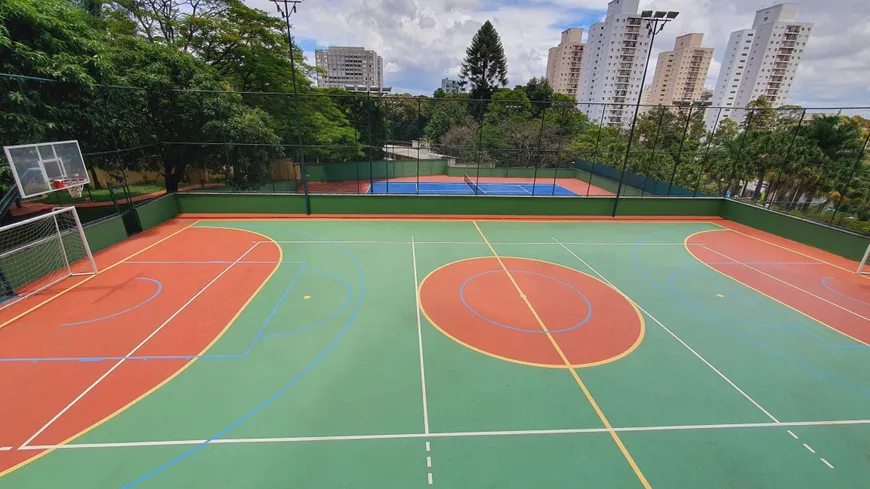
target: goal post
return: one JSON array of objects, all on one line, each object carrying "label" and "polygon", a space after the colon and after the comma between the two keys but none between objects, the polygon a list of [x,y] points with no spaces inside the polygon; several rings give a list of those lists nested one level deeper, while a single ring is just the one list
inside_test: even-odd
[{"label": "goal post", "polygon": [[856,271],[859,274],[866,275],[870,275],[870,270],[867,265],[868,259],[870,256],[870,244],[868,247]]},{"label": "goal post", "polygon": [[71,276],[92,275],[98,271],[75,207],[57,208],[48,213],[25,220],[0,228],[0,311],[41,291]]}]

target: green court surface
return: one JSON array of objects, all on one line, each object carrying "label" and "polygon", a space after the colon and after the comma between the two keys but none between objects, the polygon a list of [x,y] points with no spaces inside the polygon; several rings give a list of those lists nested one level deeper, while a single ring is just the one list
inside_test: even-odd
[{"label": "green court surface", "polygon": [[[166,384],[89,432],[0,478],[0,489],[49,488],[487,488],[864,488],[870,486],[870,351],[863,345],[722,274],[694,258],[683,242],[695,233],[722,229],[716,222],[585,222],[376,220],[252,220],[202,220],[194,226],[248,230],[252,240],[274,241],[282,250],[282,262],[233,323],[204,355]],[[491,267],[462,281],[460,302],[456,290],[423,288],[446,266],[462,272],[463,262]],[[559,277],[516,267],[543,262],[569,268],[565,274],[632,301],[608,301]],[[454,298],[482,322],[430,323]],[[605,347],[625,350],[596,366],[567,368],[584,354],[594,359]],[[550,366],[527,366],[496,348],[551,360]],[[618,313],[640,320],[639,330],[607,321]],[[489,332],[466,346],[457,337],[479,326]],[[619,334],[631,342],[628,348],[610,342]],[[172,264],[180,275],[196,263]]]}]

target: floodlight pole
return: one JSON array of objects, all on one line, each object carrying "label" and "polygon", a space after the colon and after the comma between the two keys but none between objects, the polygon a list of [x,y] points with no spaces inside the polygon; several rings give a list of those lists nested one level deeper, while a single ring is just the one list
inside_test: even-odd
[{"label": "floodlight pole", "polygon": [[624,162],[620,179],[612,210],[612,217],[616,217],[617,208],[621,191],[623,186],[629,158],[638,115],[642,97],[644,85],[655,37],[664,27],[666,23],[676,18],[679,12],[656,12],[654,17],[652,11],[643,11],[641,19],[645,21],[648,32],[651,36],[650,43],[646,56],[642,79],[641,80],[628,140]]},{"label": "floodlight pole", "polygon": [[302,3],[302,0],[270,0],[275,3],[279,12],[286,22],[286,33],[290,57],[292,84],[294,98],[298,151],[298,158],[301,178],[303,185],[305,205],[307,215],[311,214],[307,175],[302,144],[302,140],[301,123],[297,88],[295,64],[291,31],[290,15],[296,12],[296,5]]}]

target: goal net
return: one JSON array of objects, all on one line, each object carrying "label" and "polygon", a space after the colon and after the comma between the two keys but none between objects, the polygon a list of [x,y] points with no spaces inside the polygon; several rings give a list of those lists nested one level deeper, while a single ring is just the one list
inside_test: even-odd
[{"label": "goal net", "polygon": [[70,276],[97,274],[97,269],[76,211],[74,207],[57,208],[49,213],[6,226],[0,228],[0,311],[53,285]]},{"label": "goal net", "polygon": [[858,267],[857,274],[870,275],[870,270],[867,265],[868,259],[870,256],[870,245],[869,245]]}]

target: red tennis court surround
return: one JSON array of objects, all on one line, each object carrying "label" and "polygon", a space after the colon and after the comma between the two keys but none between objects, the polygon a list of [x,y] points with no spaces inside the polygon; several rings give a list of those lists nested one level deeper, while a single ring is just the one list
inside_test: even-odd
[{"label": "red tennis court surround", "polygon": [[[557,344],[571,366],[577,367],[598,365],[618,359],[630,353],[643,340],[644,324],[639,313],[625,297],[607,284],[591,276],[561,265],[529,259],[501,258],[504,268],[495,257],[469,259],[451,263],[433,271],[420,286],[421,309],[432,324],[450,338],[472,349],[500,359],[543,367],[566,367],[566,363],[553,343]],[[537,312],[537,319],[528,304]]]}]

